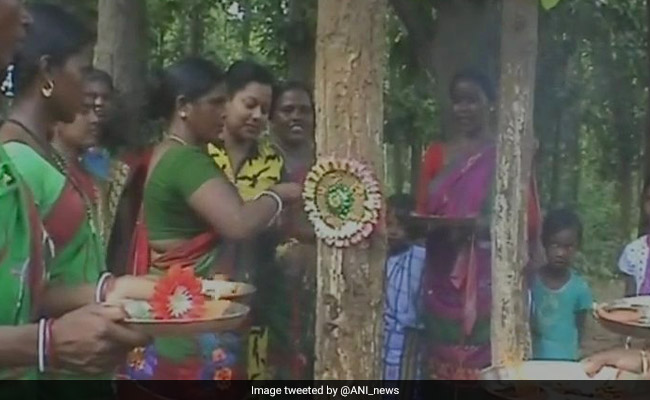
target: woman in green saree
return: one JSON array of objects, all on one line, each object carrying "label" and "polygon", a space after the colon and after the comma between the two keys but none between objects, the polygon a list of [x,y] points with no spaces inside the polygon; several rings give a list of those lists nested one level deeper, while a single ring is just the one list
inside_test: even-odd
[{"label": "woman in green saree", "polygon": [[[52,245],[49,249],[54,256],[48,265],[47,273],[49,280],[45,291],[36,288],[34,293],[39,295],[38,302],[31,305],[35,312],[42,316],[56,317],[96,301],[116,301],[142,289],[144,298],[153,291],[153,283],[145,279],[122,278],[115,280],[104,274],[104,252],[92,224],[94,214],[86,195],[68,169],[65,159],[58,154],[47,140],[56,122],[71,122],[82,108],[83,94],[80,88],[81,71],[89,64],[87,54],[92,44],[92,37],[81,22],[57,7],[39,4],[31,9],[34,21],[17,60],[17,96],[10,112],[10,117],[0,130],[0,139],[13,167],[20,176],[35,204],[34,214],[37,222],[32,223],[32,233],[41,226],[38,218],[42,219]],[[127,346],[145,342],[147,338],[119,326],[119,335],[128,337]],[[124,318],[123,312],[117,308],[112,311],[111,319],[116,321]],[[128,347],[119,350],[115,347],[110,358],[124,356]],[[113,283],[114,290],[110,291],[107,282]],[[85,356],[78,361],[83,365]],[[113,359],[112,366],[118,363]]]},{"label": "woman in green saree", "polygon": [[[163,142],[154,149],[144,190],[143,214],[135,234],[132,271],[137,275],[148,272],[163,273],[172,265],[193,268],[197,276],[208,279],[218,274],[234,277],[232,265],[221,257],[222,239],[245,240],[266,229],[276,218],[282,210],[284,203],[300,199],[301,187],[296,184],[279,184],[264,192],[252,201],[244,203],[235,188],[213,162],[206,152],[207,144],[217,139],[223,126],[223,117],[226,94],[223,71],[208,61],[192,57],[168,68],[163,75],[159,89],[152,95],[152,107],[155,115],[167,121],[167,133]],[[156,338],[152,346],[134,352],[129,361],[127,373],[130,378],[143,380],[152,379],[179,380],[185,379],[224,380],[245,378],[241,354],[243,345],[240,334],[233,333],[206,334],[191,338]]]}]

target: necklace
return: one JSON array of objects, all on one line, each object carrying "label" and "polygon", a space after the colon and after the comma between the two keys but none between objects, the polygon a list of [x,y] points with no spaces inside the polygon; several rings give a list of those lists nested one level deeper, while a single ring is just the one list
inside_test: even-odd
[{"label": "necklace", "polygon": [[178,136],[174,134],[172,134],[167,137],[170,139],[170,140],[178,143],[184,146],[188,146],[189,145],[188,142]]},{"label": "necklace", "polygon": [[[92,202],[88,197],[74,177],[69,173],[70,169],[67,162],[63,156],[57,152],[55,148],[50,143],[43,139],[23,123],[14,119],[8,119],[6,122],[16,125],[29,135],[39,146],[49,160],[48,161],[67,179],[82,198],[87,219],[93,234],[98,235],[96,227],[98,218],[93,210],[95,203],[98,203],[100,197],[97,192],[97,188],[93,185],[94,195],[96,202]],[[100,240],[102,239],[100,235]]]}]

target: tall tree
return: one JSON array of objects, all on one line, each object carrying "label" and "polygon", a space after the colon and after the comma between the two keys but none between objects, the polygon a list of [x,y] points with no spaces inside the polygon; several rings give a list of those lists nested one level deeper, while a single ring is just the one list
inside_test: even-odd
[{"label": "tall tree", "polygon": [[[350,157],[371,163],[376,170],[376,175],[382,178],[384,162],[382,150],[384,58],[386,0],[319,0],[316,57],[315,96],[317,106],[317,154]],[[316,355],[315,379],[361,379],[372,380],[380,378],[379,367],[383,270],[385,255],[385,235],[382,226],[370,240],[356,247],[342,250],[327,247],[321,241],[318,248],[317,289]]]},{"label": "tall tree", "polygon": [[99,0],[98,7],[98,39],[95,54],[95,65],[99,68],[104,70],[112,76],[116,86],[122,96],[127,118],[127,128],[132,135],[137,135],[140,119],[141,110],[145,102],[147,59],[147,44],[148,32],[147,27],[146,4],[144,0]]},{"label": "tall tree", "polygon": [[491,337],[493,365],[501,365],[526,359],[530,351],[530,342],[523,274],[523,270],[528,261],[526,205],[534,150],[533,116],[535,77],[537,49],[538,0],[503,0],[502,17],[500,99],[500,107],[498,127],[498,155],[492,242],[492,276],[493,304]]},{"label": "tall tree", "polygon": [[288,71],[288,77],[293,80],[301,81],[309,85],[313,85],[314,76],[315,50],[315,16],[317,8],[317,0],[289,0],[288,5],[288,24],[285,32],[287,47]]}]

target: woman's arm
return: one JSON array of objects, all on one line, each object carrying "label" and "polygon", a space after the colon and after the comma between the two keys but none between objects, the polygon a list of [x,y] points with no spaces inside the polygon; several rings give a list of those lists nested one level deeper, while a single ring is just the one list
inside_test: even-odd
[{"label": "woman's arm", "polygon": [[17,327],[9,326],[0,327],[0,367],[4,368],[11,367],[18,367],[33,366],[37,365],[37,348],[38,326],[35,324],[16,326]]},{"label": "woman's arm", "polygon": [[[244,203],[234,187],[227,180],[220,178],[215,178],[207,181],[198,188],[189,198],[189,204],[213,229],[229,239],[236,240],[244,240],[251,237],[267,228],[273,217],[278,210],[278,205],[272,196],[263,196],[254,201]],[[284,201],[289,202],[300,198],[301,190],[300,185],[289,183],[276,185],[272,190]]]}]

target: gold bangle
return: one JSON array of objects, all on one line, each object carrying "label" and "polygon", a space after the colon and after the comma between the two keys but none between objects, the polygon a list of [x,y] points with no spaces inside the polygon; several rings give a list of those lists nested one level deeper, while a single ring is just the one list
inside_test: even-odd
[{"label": "gold bangle", "polygon": [[648,374],[649,365],[649,361],[647,352],[645,350],[641,350],[642,370],[642,376],[644,376]]}]

